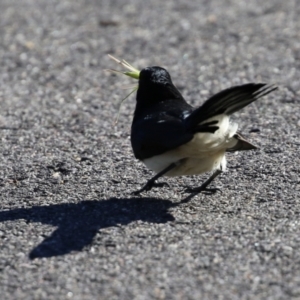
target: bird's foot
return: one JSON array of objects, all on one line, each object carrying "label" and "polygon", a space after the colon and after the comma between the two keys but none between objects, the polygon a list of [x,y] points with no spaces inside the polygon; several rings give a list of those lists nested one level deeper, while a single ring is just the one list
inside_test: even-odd
[{"label": "bird's foot", "polygon": [[159,187],[168,186],[169,188],[169,184],[165,182],[156,183],[155,181],[149,180],[142,188],[136,191],[132,192],[133,195],[138,195],[143,192],[145,191],[149,191],[150,190],[154,187]]},{"label": "bird's foot", "polygon": [[201,192],[202,192],[210,194],[214,194],[219,191],[220,192],[222,192],[221,189],[217,188],[208,188],[200,186],[201,187],[193,188],[189,187],[184,190],[186,193],[197,194]]}]

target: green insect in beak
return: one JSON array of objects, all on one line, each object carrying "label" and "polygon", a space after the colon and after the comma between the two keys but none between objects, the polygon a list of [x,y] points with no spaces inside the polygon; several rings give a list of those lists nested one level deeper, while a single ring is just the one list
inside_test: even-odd
[{"label": "green insect in beak", "polygon": [[[110,58],[130,71],[127,71],[123,72],[112,69],[108,69],[107,71],[126,75],[137,80],[139,79],[140,72],[139,70],[135,68],[126,61],[124,60],[120,60],[116,58],[111,55],[108,55],[109,57]],[[117,123],[119,118],[121,106],[124,101],[138,89],[138,86],[136,86],[126,97],[121,100],[118,111],[117,117],[115,121],[115,126]]]},{"label": "green insect in beak", "polygon": [[112,69],[108,69],[108,71],[124,74],[125,75],[131,77],[135,79],[139,79],[139,77],[140,71],[135,68],[126,61],[124,60],[120,60],[112,56],[113,55],[108,55],[109,57],[110,58],[116,62],[129,70],[130,71],[127,71],[123,72]]}]

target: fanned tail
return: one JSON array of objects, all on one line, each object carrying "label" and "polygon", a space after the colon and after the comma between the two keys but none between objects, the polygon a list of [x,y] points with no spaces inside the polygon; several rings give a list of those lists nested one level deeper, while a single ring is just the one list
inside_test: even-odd
[{"label": "fanned tail", "polygon": [[235,146],[231,148],[225,150],[228,152],[240,151],[251,150],[257,149],[257,147],[248,141],[243,137],[241,133],[237,132],[233,137],[237,142]]}]

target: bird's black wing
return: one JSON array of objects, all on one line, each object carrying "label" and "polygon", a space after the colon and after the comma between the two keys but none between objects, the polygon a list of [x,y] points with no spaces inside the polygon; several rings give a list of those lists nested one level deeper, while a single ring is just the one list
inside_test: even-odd
[{"label": "bird's black wing", "polygon": [[133,150],[135,157],[141,160],[157,155],[161,154],[169,150],[174,149],[190,141],[193,137],[195,132],[209,132],[213,133],[219,128],[212,122],[196,127],[192,130],[187,130],[186,125],[184,120],[178,116],[173,115],[166,112],[160,112],[162,113],[149,114],[144,117],[134,121],[131,130],[131,141]]},{"label": "bird's black wing", "polygon": [[182,120],[166,113],[162,113],[158,114],[148,115],[136,121],[132,124],[131,133],[131,141],[133,150],[135,157],[141,160],[160,154],[177,147],[189,141],[193,138],[193,134],[186,131],[186,129]]},{"label": "bird's black wing", "polygon": [[263,83],[256,84],[252,83],[243,85],[232,87],[222,91],[216,94],[210,98],[201,106],[194,111],[186,120],[189,127],[192,128],[196,126],[200,123],[208,119],[217,115],[222,114],[230,115],[246,106],[251,103],[277,89],[277,87],[273,86],[269,86]]}]

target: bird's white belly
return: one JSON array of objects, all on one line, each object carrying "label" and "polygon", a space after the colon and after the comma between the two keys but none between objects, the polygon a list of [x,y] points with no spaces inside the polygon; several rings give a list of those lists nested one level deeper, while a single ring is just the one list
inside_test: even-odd
[{"label": "bird's white belly", "polygon": [[148,168],[158,173],[169,166],[170,164],[175,162],[179,162],[178,166],[177,166],[164,175],[169,176],[194,175],[222,168],[224,171],[226,167],[225,151],[226,147],[216,147],[212,144],[203,145],[200,138],[195,135],[194,139],[189,142],[188,143],[159,155],[146,159],[143,161]]},{"label": "bird's white belly", "polygon": [[237,130],[237,126],[234,124],[229,124],[229,118],[223,114],[206,121],[207,122],[215,119],[218,120],[219,129],[214,134],[210,133],[197,133],[191,141],[174,149],[153,157],[148,158],[143,161],[148,168],[158,173],[169,166],[171,163],[180,162],[177,166],[164,175],[169,176],[194,175],[222,168],[223,172],[226,167],[226,163],[225,152],[227,148],[231,148],[236,144],[236,140],[232,138]]},{"label": "bird's white belly", "polygon": [[149,158],[143,161],[148,168],[158,173],[167,167],[172,163],[181,161],[177,166],[164,175],[167,176],[171,176],[194,175],[199,174],[213,170],[220,169],[221,167],[223,171],[226,167],[225,151],[219,152],[214,154],[206,157],[200,158],[193,157],[185,158],[181,158],[181,159],[173,157],[166,155],[166,153]]}]

